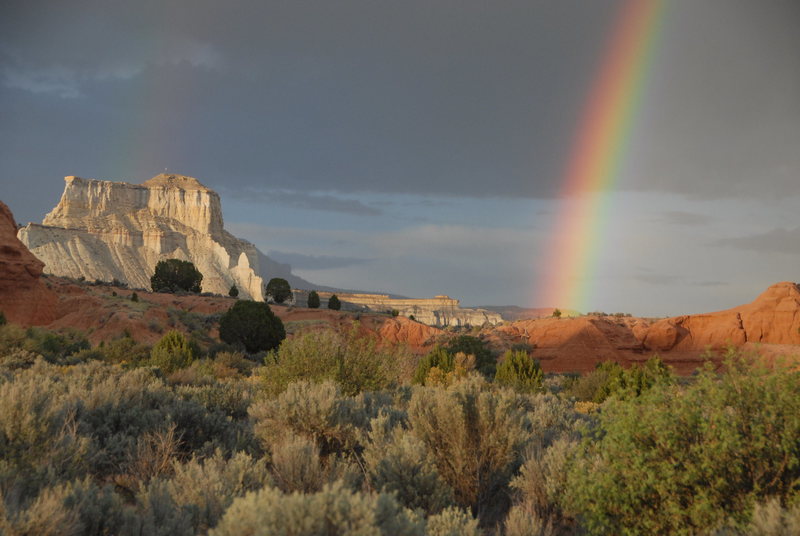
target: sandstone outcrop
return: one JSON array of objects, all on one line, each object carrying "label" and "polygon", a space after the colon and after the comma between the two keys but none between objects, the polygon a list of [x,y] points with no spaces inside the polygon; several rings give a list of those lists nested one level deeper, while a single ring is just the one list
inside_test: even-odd
[{"label": "sandstone outcrop", "polygon": [[591,371],[599,362],[612,360],[623,364],[640,362],[656,354],[682,374],[688,374],[703,362],[707,354],[717,359],[730,346],[755,350],[768,355],[800,355],[800,287],[795,283],[783,282],[771,286],[751,303],[719,312],[680,316],[654,321],[635,318],[619,318],[611,316],[586,316],[574,318],[524,320],[497,327],[490,337],[497,348],[521,342],[529,344],[534,348],[533,356],[540,360],[546,372]]},{"label": "sandstone outcrop", "polygon": [[[342,310],[383,313],[395,310],[402,316],[409,317],[413,316],[416,321],[431,326],[446,327],[495,325],[503,321],[499,314],[481,309],[460,308],[459,300],[442,295],[427,299],[401,298],[393,298],[386,294],[348,293],[336,293],[342,305]],[[307,305],[308,292],[304,290],[293,290],[294,304],[304,307]],[[332,292],[318,292],[322,308],[326,307]]]},{"label": "sandstone outcrop", "polygon": [[60,202],[45,218],[41,225],[31,223],[19,231],[19,238],[45,265],[46,273],[67,277],[109,281],[116,280],[137,288],[150,288],[150,278],[158,261],[170,258],[192,261],[203,275],[202,291],[224,294],[236,283],[242,297],[261,299],[264,281],[260,266],[260,256],[255,246],[230,234],[224,228],[219,195],[191,177],[161,174],[139,185],[68,176]]},{"label": "sandstone outcrop", "polygon": [[0,201],[0,309],[8,321],[25,325],[39,325],[49,323],[55,316],[56,296],[40,278],[44,264],[34,256],[16,236],[17,228],[14,218],[10,210],[4,203]]}]

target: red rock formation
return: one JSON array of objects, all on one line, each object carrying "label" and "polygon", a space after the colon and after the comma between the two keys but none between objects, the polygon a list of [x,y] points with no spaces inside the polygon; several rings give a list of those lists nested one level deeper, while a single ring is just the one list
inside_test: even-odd
[{"label": "red rock formation", "polygon": [[719,349],[730,345],[742,346],[746,343],[779,344],[800,345],[800,289],[797,284],[790,282],[782,282],[771,286],[752,303],[727,310],[713,313],[674,317],[657,322],[650,327],[642,341],[647,349],[661,351],[703,351],[708,348]]},{"label": "red rock formation", "polygon": [[14,218],[9,208],[0,201],[0,308],[9,322],[25,325],[39,325],[49,323],[55,316],[56,295],[50,291],[40,278],[44,265],[19,240],[16,235],[17,230]]}]

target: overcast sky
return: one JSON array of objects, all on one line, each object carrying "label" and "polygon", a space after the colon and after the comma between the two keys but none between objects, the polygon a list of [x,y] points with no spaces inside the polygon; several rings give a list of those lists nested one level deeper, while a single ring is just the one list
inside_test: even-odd
[{"label": "overcast sky", "polygon": [[[537,301],[536,284],[549,267],[545,246],[556,219],[556,199],[586,98],[621,3],[617,1],[352,0],[222,2],[205,0],[115,2],[6,0],[0,4],[0,195],[21,222],[38,221],[59,201],[65,174],[139,183],[164,170],[193,176],[220,193],[227,228],[315,283],[420,297],[446,293],[469,305],[559,306]],[[711,311],[749,302],[772,282],[800,279],[800,4],[797,0],[667,0],[661,34],[617,190],[603,193],[612,207],[591,281],[594,309],[655,316]]]}]

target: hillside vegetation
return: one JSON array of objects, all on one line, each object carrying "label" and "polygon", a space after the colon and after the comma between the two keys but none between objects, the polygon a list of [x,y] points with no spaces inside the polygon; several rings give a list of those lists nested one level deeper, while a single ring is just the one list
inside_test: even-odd
[{"label": "hillside vegetation", "polygon": [[464,336],[420,359],[401,346],[378,345],[375,338],[323,329],[298,333],[272,351],[250,354],[216,341],[201,340],[172,331],[151,348],[126,336],[91,347],[82,332],[53,332],[7,324],[0,326],[0,533],[11,535],[346,535],[358,535],[754,534],[797,534],[800,520],[800,373],[778,361],[767,366],[732,350],[720,371],[710,364],[693,377],[679,380],[657,357],[630,369],[607,363],[588,375],[545,375],[523,348],[507,352],[495,367],[480,339]]}]

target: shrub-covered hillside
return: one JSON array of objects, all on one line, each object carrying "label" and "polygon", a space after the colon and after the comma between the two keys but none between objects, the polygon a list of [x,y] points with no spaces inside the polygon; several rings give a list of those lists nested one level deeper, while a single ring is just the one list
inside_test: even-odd
[{"label": "shrub-covered hillside", "polygon": [[490,358],[478,340],[463,339],[417,359],[401,347],[381,347],[355,330],[344,334],[325,330],[297,334],[269,352],[250,355],[219,342],[211,344],[168,331],[152,349],[126,336],[91,348],[81,332],[55,333],[8,324],[0,326],[0,533],[11,535],[373,535],[796,534],[800,526],[800,378],[795,367],[754,365],[749,358],[731,353],[723,373],[709,367],[690,379],[678,381],[657,358],[631,370],[608,364],[585,376],[545,376],[523,348]]}]

